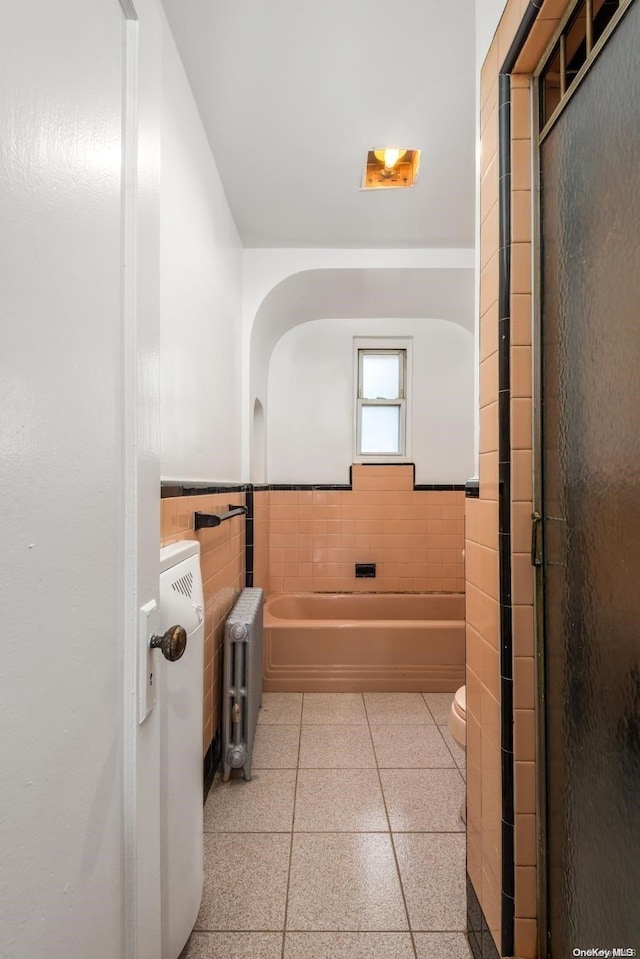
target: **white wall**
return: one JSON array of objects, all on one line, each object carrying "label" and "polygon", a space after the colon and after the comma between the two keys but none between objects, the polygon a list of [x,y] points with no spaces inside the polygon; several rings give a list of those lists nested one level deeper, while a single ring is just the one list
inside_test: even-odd
[{"label": "white wall", "polygon": [[329,319],[306,322],[286,332],[274,347],[269,370],[267,435],[269,483],[347,483],[349,465],[353,462],[354,336],[392,336],[413,338],[412,426],[412,461],[416,463],[416,481],[423,483],[464,483],[473,473],[473,335],[457,324],[441,320],[345,320]]},{"label": "white wall", "polygon": [[303,322],[323,317],[369,318],[396,315],[419,318],[425,315],[437,316],[473,329],[474,250],[418,249],[414,250],[336,249],[254,249],[244,251],[243,288],[243,475],[249,474],[253,404],[256,397],[267,406],[267,374],[273,347],[286,330]]},{"label": "white wall", "polygon": [[170,30],[166,20],[163,41],[163,94],[160,220],[161,282],[161,467],[163,479],[183,479],[217,481],[236,481],[240,480],[241,431],[241,304],[242,254],[241,245],[200,117]]},{"label": "white wall", "polygon": [[[409,322],[428,316],[446,320],[471,332],[474,321],[474,250],[447,250],[383,251],[379,250],[245,251],[243,312],[245,345],[243,376],[245,398],[260,400],[265,408],[268,425],[274,422],[269,406],[267,386],[269,365],[275,345],[288,330],[315,319],[343,319],[389,322],[389,316],[402,316]],[[469,410],[473,410],[473,369],[469,368],[470,388]],[[474,473],[473,459],[462,482]],[[277,483],[268,469],[268,480]],[[247,460],[249,451],[247,430]],[[342,482],[333,478],[327,482]]]},{"label": "white wall", "polygon": [[476,54],[475,63],[476,82],[475,87],[476,166],[475,189],[475,271],[476,275],[475,288],[475,316],[474,405],[475,413],[474,432],[475,436],[474,447],[474,475],[479,476],[479,370],[480,364],[479,335],[480,319],[479,315],[480,265],[480,185],[481,163],[480,126],[480,75],[482,67],[506,4],[505,0],[475,0],[475,31],[476,39],[475,50]]},{"label": "white wall", "polygon": [[160,952],[158,712],[139,728],[135,711],[137,604],[158,595],[159,388],[158,383],[158,186],[161,36],[156,0],[135,0],[140,21],[126,23],[118,0],[63,0],[53,5],[30,0],[3,9],[3,29],[0,35],[0,220],[0,322],[2,345],[0,352],[0,494],[6,509],[0,565],[0,613],[3,629],[0,705],[0,955],[5,959],[134,959],[156,959]]}]

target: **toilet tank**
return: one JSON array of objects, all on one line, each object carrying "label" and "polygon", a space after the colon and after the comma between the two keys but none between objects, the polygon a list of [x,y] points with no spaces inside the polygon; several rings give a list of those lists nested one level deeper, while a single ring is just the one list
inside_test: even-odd
[{"label": "toilet tank", "polygon": [[183,541],[160,549],[160,633],[174,625],[182,625],[187,633],[186,651],[178,661],[168,662],[157,652],[156,671],[161,734],[161,768],[160,791],[161,826],[161,873],[162,959],[178,959],[196,921],[203,889],[203,768],[202,745],[203,711],[204,604],[200,562],[200,543],[192,541]]}]

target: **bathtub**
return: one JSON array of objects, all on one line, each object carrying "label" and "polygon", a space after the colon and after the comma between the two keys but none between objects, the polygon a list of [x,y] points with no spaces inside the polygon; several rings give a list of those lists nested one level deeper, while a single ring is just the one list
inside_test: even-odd
[{"label": "bathtub", "polygon": [[393,691],[454,692],[465,680],[465,652],[464,595],[458,594],[302,594],[270,594],[266,599],[264,615],[264,690],[271,691]]}]

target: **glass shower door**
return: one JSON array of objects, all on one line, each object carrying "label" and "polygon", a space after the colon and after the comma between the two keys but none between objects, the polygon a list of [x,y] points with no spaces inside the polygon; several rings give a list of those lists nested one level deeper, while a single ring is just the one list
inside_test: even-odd
[{"label": "glass shower door", "polygon": [[633,5],[540,147],[542,245],[541,354],[544,629],[546,666],[548,909],[551,959],[566,959],[575,949],[640,947],[640,66],[640,2]]}]

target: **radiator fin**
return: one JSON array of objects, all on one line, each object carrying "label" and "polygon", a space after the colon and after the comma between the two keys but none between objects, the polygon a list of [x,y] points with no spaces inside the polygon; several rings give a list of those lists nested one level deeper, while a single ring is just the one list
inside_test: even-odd
[{"label": "radiator fin", "polygon": [[246,780],[251,780],[252,753],[258,714],[262,697],[263,658],[262,649],[263,615],[263,590],[258,588],[244,588],[225,622],[222,727],[223,745],[223,780],[228,781],[232,769],[242,769]]}]

